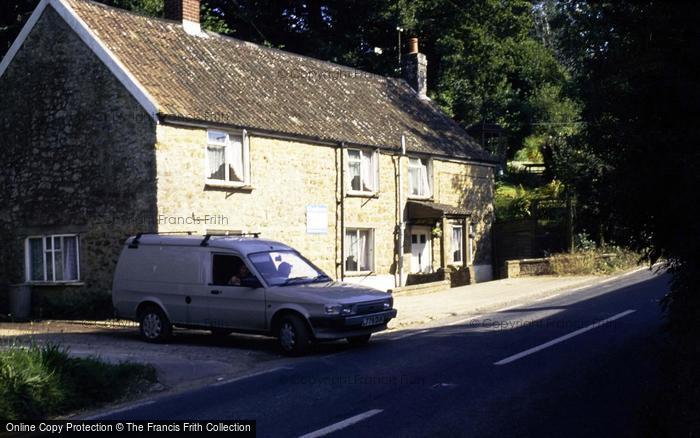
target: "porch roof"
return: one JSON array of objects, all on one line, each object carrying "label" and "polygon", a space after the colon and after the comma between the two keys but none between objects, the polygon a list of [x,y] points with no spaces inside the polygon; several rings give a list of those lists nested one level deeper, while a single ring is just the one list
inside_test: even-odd
[{"label": "porch roof", "polygon": [[471,215],[464,207],[456,207],[451,205],[424,201],[418,201],[412,200],[407,202],[408,218],[413,220],[420,219],[438,219],[447,216],[465,217]]}]

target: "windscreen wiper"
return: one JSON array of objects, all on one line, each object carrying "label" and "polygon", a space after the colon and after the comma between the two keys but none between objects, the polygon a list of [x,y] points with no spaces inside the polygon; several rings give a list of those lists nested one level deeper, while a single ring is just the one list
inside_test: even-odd
[{"label": "windscreen wiper", "polygon": [[313,278],[306,276],[300,276],[298,277],[292,277],[287,279],[282,285],[287,285],[293,282],[295,282],[301,280],[314,280]]}]

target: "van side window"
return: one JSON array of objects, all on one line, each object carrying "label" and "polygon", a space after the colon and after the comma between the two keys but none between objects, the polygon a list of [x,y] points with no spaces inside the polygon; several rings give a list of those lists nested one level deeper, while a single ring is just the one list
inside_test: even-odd
[{"label": "van side window", "polygon": [[240,279],[251,275],[240,257],[231,255],[221,255],[215,254],[213,257],[213,262],[212,283],[215,285],[240,285]]}]

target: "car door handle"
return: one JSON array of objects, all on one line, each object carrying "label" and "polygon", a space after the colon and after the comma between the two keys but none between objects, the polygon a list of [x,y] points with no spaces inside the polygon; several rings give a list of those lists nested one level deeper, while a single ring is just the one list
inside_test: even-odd
[{"label": "car door handle", "polygon": [[211,294],[217,295],[222,293],[222,291],[220,290],[211,290],[211,292],[210,290]]}]

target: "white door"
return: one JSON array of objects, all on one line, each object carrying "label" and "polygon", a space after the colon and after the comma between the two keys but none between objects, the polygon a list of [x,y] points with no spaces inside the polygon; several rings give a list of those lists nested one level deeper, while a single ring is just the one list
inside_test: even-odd
[{"label": "white door", "polygon": [[411,227],[411,273],[428,273],[432,271],[432,261],[431,256],[432,252],[430,236],[431,236],[429,227]]}]

